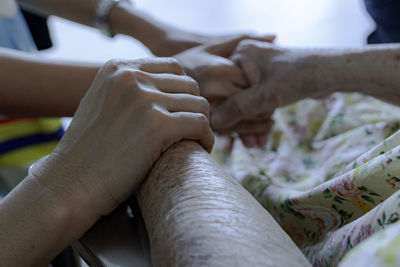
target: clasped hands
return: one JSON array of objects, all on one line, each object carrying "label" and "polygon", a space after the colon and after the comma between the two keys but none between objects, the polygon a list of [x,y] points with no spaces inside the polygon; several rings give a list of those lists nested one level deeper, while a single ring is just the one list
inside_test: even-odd
[{"label": "clasped hands", "polygon": [[303,98],[317,96],[316,86],[313,77],[315,67],[313,63],[312,56],[300,50],[282,49],[269,44],[274,40],[273,36],[260,37],[240,36],[240,37],[223,40],[193,48],[175,56],[183,65],[186,72],[198,82],[200,89],[200,94],[208,100],[211,106],[211,113],[210,122],[214,131],[224,134],[237,133],[246,147],[264,146],[267,141],[267,136],[272,124],[271,116],[275,109],[297,101]]},{"label": "clasped hands", "polygon": [[[301,54],[278,49],[265,42],[272,41],[274,37],[257,37],[241,36],[222,38],[212,43],[193,48],[176,56],[176,60],[165,58],[128,61],[111,61],[101,69],[82,101],[67,132],[54,151],[49,157],[32,172],[32,176],[53,193],[79,218],[87,218],[87,228],[101,216],[109,213],[134,192],[163,151],[183,139],[198,141],[209,152],[213,145],[213,137],[209,125],[216,131],[222,133],[237,132],[247,147],[263,146],[271,123],[270,116],[275,108],[289,103],[302,96],[304,91],[298,90],[303,71],[305,76],[312,64],[307,65],[301,58]],[[249,38],[254,40],[240,42]]]}]

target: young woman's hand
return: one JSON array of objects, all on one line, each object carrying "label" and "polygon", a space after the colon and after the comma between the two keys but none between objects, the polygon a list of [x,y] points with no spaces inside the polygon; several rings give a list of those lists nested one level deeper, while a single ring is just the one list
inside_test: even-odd
[{"label": "young woman's hand", "polygon": [[207,151],[211,151],[214,140],[209,125],[209,105],[205,98],[199,96],[199,90],[196,82],[185,74],[177,60],[168,58],[160,58],[131,61],[110,61],[99,71],[93,83],[81,103],[67,132],[53,153],[41,164],[32,170],[32,175],[49,190],[56,192],[74,212],[89,224],[93,224],[99,217],[109,213],[130,196],[141,183],[161,153],[177,142],[184,139],[198,141]]}]

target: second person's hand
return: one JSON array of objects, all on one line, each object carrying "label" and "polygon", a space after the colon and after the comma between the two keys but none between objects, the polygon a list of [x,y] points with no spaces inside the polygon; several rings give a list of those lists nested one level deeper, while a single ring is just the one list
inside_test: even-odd
[{"label": "second person's hand", "polygon": [[43,163],[33,170],[32,174],[47,188],[57,195],[79,220],[82,228],[87,230],[100,216],[108,214],[136,190],[162,152],[175,143],[183,139],[198,141],[207,151],[211,151],[214,140],[209,124],[209,103],[199,93],[197,83],[191,78],[185,75],[177,60],[167,58],[128,61],[110,61],[100,70],[91,87],[82,101],[67,132],[52,154]]},{"label": "second person's hand", "polygon": [[[240,42],[247,39],[263,42],[271,42],[276,38],[272,35],[259,36],[249,35],[234,35],[217,38],[207,44],[196,47],[183,52],[175,56],[181,63],[186,73],[195,79],[199,84],[200,90],[200,94],[210,102],[212,115],[214,109],[227,99],[232,96],[248,88],[249,84],[248,80],[245,74],[230,58]],[[213,130],[220,133],[227,134],[237,132],[246,146],[251,147],[255,145],[262,146],[266,141],[266,136],[265,132],[269,129],[270,123],[269,119],[255,123],[246,123],[232,129],[218,124],[212,124]]]},{"label": "second person's hand", "polygon": [[239,131],[244,128],[248,131],[241,134],[242,139],[247,146],[252,147],[258,143],[257,138],[253,133],[259,133],[262,138],[262,142],[266,143],[266,136],[272,124],[271,116],[275,109],[292,103],[307,97],[316,98],[327,95],[329,91],[324,89],[317,84],[315,77],[317,73],[318,66],[312,56],[307,51],[286,49],[273,46],[264,42],[245,40],[239,44],[231,59],[241,68],[249,83],[249,89],[240,91],[228,98],[213,109],[211,116],[211,123],[214,128],[221,129],[221,131]]}]

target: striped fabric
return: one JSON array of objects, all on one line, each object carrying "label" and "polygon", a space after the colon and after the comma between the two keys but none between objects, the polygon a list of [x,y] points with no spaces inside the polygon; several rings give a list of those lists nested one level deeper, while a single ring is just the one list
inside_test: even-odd
[{"label": "striped fabric", "polygon": [[[52,152],[57,143],[61,138],[64,132],[60,119],[11,119],[0,115],[0,178],[6,176],[1,172],[5,170],[9,171],[14,169],[19,173],[19,168],[25,168],[40,158]],[[0,17],[0,47],[4,47],[29,52],[35,52],[36,48],[33,41],[27,26],[21,13],[17,8],[5,8],[12,6],[17,6],[14,0],[1,1],[2,11],[9,10],[14,10],[15,13]]]},{"label": "striped fabric", "polygon": [[0,167],[9,167],[26,166],[34,162],[39,158],[51,153],[58,141],[60,140],[64,133],[60,119],[0,119]]}]

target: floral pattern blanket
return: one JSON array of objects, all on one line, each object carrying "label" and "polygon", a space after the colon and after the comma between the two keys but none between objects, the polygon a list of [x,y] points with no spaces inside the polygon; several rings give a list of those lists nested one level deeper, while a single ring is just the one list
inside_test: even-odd
[{"label": "floral pattern blanket", "polygon": [[314,266],[400,266],[400,197],[400,108],[360,94],[335,93],[327,99],[321,100],[306,99],[294,104],[277,110],[274,115],[275,124],[271,132],[267,146],[262,149],[245,149],[239,140],[235,141],[230,154],[224,154],[218,148],[213,152],[216,157],[270,213],[295,242]]}]

